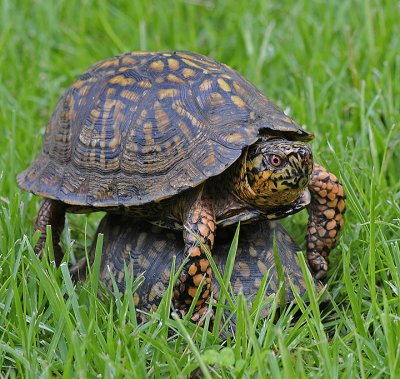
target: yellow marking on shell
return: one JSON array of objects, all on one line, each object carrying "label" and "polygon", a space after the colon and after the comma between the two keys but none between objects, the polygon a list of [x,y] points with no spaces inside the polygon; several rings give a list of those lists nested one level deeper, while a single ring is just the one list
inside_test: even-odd
[{"label": "yellow marking on shell", "polygon": [[225,103],[225,99],[220,93],[216,92],[212,92],[210,95],[210,101],[214,108],[221,106],[220,105],[226,104]]},{"label": "yellow marking on shell", "polygon": [[230,92],[231,91],[231,87],[229,85],[224,79],[220,78],[219,77],[217,81],[219,86],[222,90],[226,92]]},{"label": "yellow marking on shell", "polygon": [[166,281],[168,281],[171,275],[171,270],[169,268],[165,268],[161,274],[161,278],[162,278]]},{"label": "yellow marking on shell", "polygon": [[163,77],[162,76],[158,76],[155,80],[156,83],[163,83],[165,81]]},{"label": "yellow marking on shell", "polygon": [[168,114],[163,110],[159,101],[156,101],[154,105],[155,115],[156,125],[159,131],[163,134],[165,133],[166,129],[166,128],[170,123],[170,118]]},{"label": "yellow marking on shell", "polygon": [[182,60],[186,65],[202,70],[204,73],[209,72],[205,69],[200,65],[199,65],[191,60],[183,58]]},{"label": "yellow marking on shell", "polygon": [[131,56],[126,56],[121,59],[122,63],[122,65],[133,66],[137,64],[137,60]]},{"label": "yellow marking on shell", "polygon": [[[225,73],[221,73],[223,74],[220,74],[220,78],[221,77],[225,79],[232,80],[232,77],[229,75]],[[222,64],[224,66],[229,70],[231,70],[231,68],[229,66]]]},{"label": "yellow marking on shell", "polygon": [[85,82],[86,84],[86,80],[78,79],[72,84],[71,88],[80,88]]},{"label": "yellow marking on shell", "polygon": [[140,297],[138,293],[136,291],[133,296],[134,301],[134,305],[137,306],[138,306],[140,299]]},{"label": "yellow marking on shell", "polygon": [[137,56],[153,56],[157,53],[150,51],[135,51],[131,54],[133,54]]},{"label": "yellow marking on shell", "polygon": [[182,75],[186,78],[192,78],[196,76],[196,72],[193,69],[189,68],[184,68],[182,71]]},{"label": "yellow marking on shell", "polygon": [[152,134],[153,125],[152,122],[148,121],[144,123],[143,128],[143,132],[146,143],[146,144],[153,141]]},{"label": "yellow marking on shell", "polygon": [[72,88],[79,88],[84,85],[91,84],[92,84],[98,81],[98,78],[94,76],[91,76],[91,77],[83,79],[80,78],[73,83],[71,87]]},{"label": "yellow marking on shell", "polygon": [[216,163],[217,162],[216,157],[213,150],[211,148],[206,155],[206,156],[202,163],[205,165],[203,166],[213,167]]},{"label": "yellow marking on shell", "polygon": [[170,58],[167,60],[168,64],[170,70],[174,70],[174,71],[179,69],[179,61],[175,59],[171,58]]},{"label": "yellow marking on shell", "polygon": [[139,265],[140,268],[143,269],[147,270],[150,266],[150,261],[142,254],[140,254],[139,257],[138,261]]},{"label": "yellow marking on shell", "polygon": [[234,88],[238,94],[242,95],[242,96],[246,94],[246,92],[238,83],[234,81],[233,84]]},{"label": "yellow marking on shell", "polygon": [[125,72],[133,69],[129,67],[122,67],[120,68],[116,71],[120,73]]},{"label": "yellow marking on shell", "polygon": [[235,105],[242,109],[247,109],[247,105],[246,104],[239,96],[233,95],[232,94],[231,99]]},{"label": "yellow marking on shell", "polygon": [[180,51],[182,52],[177,52],[177,55],[182,58],[189,59],[191,61],[195,61],[201,63],[205,62],[204,61],[203,59],[199,58],[196,57],[189,53],[187,53]]},{"label": "yellow marking on shell", "polygon": [[114,88],[109,88],[106,90],[106,94],[107,98],[106,104],[110,104],[108,103],[113,102],[112,105],[114,104],[116,100],[112,99],[109,98],[111,98],[115,95],[116,91],[116,89]]},{"label": "yellow marking on shell", "polygon": [[124,272],[120,271],[119,273],[118,271],[118,274],[116,278],[116,282],[118,283],[122,283],[124,278]]},{"label": "yellow marking on shell", "polygon": [[126,86],[130,86],[136,82],[137,81],[133,78],[128,78],[123,75],[116,75],[109,80],[109,83],[113,84],[117,84],[124,87]]},{"label": "yellow marking on shell", "polygon": [[166,249],[167,242],[164,240],[159,240],[155,242],[154,243],[154,247],[158,253],[164,253],[165,247]]},{"label": "yellow marking on shell", "polygon": [[[105,158],[104,150],[103,149],[100,155],[100,167],[105,168],[106,165]],[[107,197],[109,196],[105,196],[103,197]]]},{"label": "yellow marking on shell", "polygon": [[263,275],[267,272],[267,268],[265,264],[260,260],[258,260],[257,263],[258,268],[261,274]]},{"label": "yellow marking on shell", "polygon": [[84,97],[87,93],[89,89],[89,86],[85,85],[83,86],[79,89],[79,96]]},{"label": "yellow marking on shell", "polygon": [[173,74],[168,74],[167,78],[169,82],[170,82],[177,84],[185,84],[185,81],[177,76]]},{"label": "yellow marking on shell", "polygon": [[146,118],[147,114],[147,110],[145,109],[143,109],[137,121],[138,124],[142,124]]},{"label": "yellow marking on shell", "polygon": [[178,89],[172,88],[163,88],[165,89],[160,89],[158,92],[158,98],[161,100],[168,97],[178,97],[178,96],[180,92]]},{"label": "yellow marking on shell", "polygon": [[[158,152],[159,154],[162,150],[162,147],[159,145],[154,145],[154,139],[152,145],[149,146],[145,146],[143,149],[143,153],[145,154],[149,153],[153,153]],[[153,202],[155,202],[157,203],[166,198],[170,197],[171,196],[167,196],[165,197],[161,197],[158,199]]]},{"label": "yellow marking on shell", "polygon": [[179,119],[178,124],[179,128],[183,133],[188,140],[192,140],[193,136],[190,129],[186,123],[184,121],[180,120]]},{"label": "yellow marking on shell", "polygon": [[210,89],[212,85],[212,80],[208,78],[207,78],[200,84],[199,88],[201,92],[206,91]]},{"label": "yellow marking on shell", "polygon": [[141,232],[143,233],[140,233],[138,238],[137,240],[136,249],[139,250],[143,247],[144,242],[145,242],[148,235],[146,232]]},{"label": "yellow marking on shell", "polygon": [[257,257],[257,252],[255,248],[251,246],[249,248],[249,252],[250,256],[255,257]]},{"label": "yellow marking on shell", "polygon": [[133,113],[136,112],[138,104],[136,103],[133,104],[133,105],[129,107],[129,112]]},{"label": "yellow marking on shell", "polygon": [[181,138],[180,137],[176,135],[176,136],[173,137],[173,142],[175,146],[179,146],[182,142]]},{"label": "yellow marking on shell", "polygon": [[128,258],[129,257],[132,250],[132,246],[131,243],[127,243],[124,248],[123,252],[123,256],[124,258]]},{"label": "yellow marking on shell", "polygon": [[145,80],[140,81],[136,84],[139,84],[137,85],[143,88],[151,88],[152,86],[151,82],[147,79],[143,79]]},{"label": "yellow marking on shell", "polygon": [[235,293],[239,293],[243,288],[243,284],[241,280],[238,278],[237,277],[233,286],[234,291]]},{"label": "yellow marking on shell", "polygon": [[201,122],[185,109],[185,108],[180,100],[176,100],[178,101],[174,101],[172,105],[172,109],[174,110],[181,116],[187,117],[191,122],[194,126],[199,127],[199,128],[203,126]]},{"label": "yellow marking on shell", "polygon": [[161,60],[160,60],[152,62],[149,66],[150,71],[161,72],[164,70],[164,62]]},{"label": "yellow marking on shell", "polygon": [[109,69],[111,70],[103,71],[102,75],[103,77],[107,77],[111,76],[110,77],[116,74],[116,70],[114,69]]},{"label": "yellow marking on shell", "polygon": [[95,71],[101,70],[104,69],[111,67],[114,67],[118,65],[118,60],[114,58],[113,59],[109,59],[104,61],[98,65],[95,69]]},{"label": "yellow marking on shell", "polygon": [[230,143],[234,143],[236,144],[241,141],[242,141],[242,137],[241,133],[237,132],[231,134],[226,137],[226,141]]},{"label": "yellow marking on shell", "polygon": [[243,277],[249,278],[251,274],[249,265],[247,263],[243,262],[238,262],[238,267],[237,267],[240,273]]},{"label": "yellow marking on shell", "polygon": [[152,287],[150,291],[149,297],[149,301],[152,302],[157,298],[160,298],[162,295],[165,289],[165,287],[163,283],[161,282],[156,282]]},{"label": "yellow marking on shell", "polygon": [[172,55],[171,53],[162,53],[162,56],[169,57],[173,56]]},{"label": "yellow marking on shell", "polygon": [[121,93],[121,97],[122,97],[130,101],[137,101],[141,98],[142,94],[139,94],[133,91],[129,90],[122,90]]},{"label": "yellow marking on shell", "polygon": [[170,141],[166,141],[164,144],[165,150],[168,151],[169,151],[172,145]]}]

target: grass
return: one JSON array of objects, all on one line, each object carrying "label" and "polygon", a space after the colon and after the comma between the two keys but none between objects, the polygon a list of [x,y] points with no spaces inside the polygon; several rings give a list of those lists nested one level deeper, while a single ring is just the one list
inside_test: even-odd
[{"label": "grass", "polygon": [[[278,1],[245,0],[227,1],[91,1],[1,0],[0,8],[0,364],[2,377],[99,377],[110,378],[133,377],[185,377],[196,372],[205,377],[235,377],[396,378],[400,376],[400,205],[400,112],[400,8],[398,2],[381,0],[327,1],[318,0]],[[74,289],[65,264],[58,269],[34,256],[32,226],[39,199],[16,188],[15,176],[30,163],[40,149],[44,127],[60,95],[76,76],[96,61],[123,52],[140,49],[158,50],[177,49],[194,50],[229,64],[254,83],[295,119],[317,134],[313,149],[317,160],[339,175],[346,188],[348,198],[347,223],[340,244],[331,257],[331,268],[327,282],[328,304],[320,310],[313,294],[309,306],[299,299],[297,307],[285,311],[273,322],[273,314],[259,321],[256,309],[249,311],[242,296],[233,299],[238,324],[236,334],[223,344],[218,337],[184,321],[167,317],[168,312],[160,310],[146,323],[137,325],[131,292],[121,298],[107,298],[103,303],[97,298],[98,278],[95,268],[83,287]],[[69,218],[69,229],[64,238],[67,248],[75,240],[72,250],[89,245],[99,217],[78,216]],[[305,216],[301,214],[284,221],[299,242],[303,241]],[[299,307],[304,312],[298,319],[293,316]]]}]

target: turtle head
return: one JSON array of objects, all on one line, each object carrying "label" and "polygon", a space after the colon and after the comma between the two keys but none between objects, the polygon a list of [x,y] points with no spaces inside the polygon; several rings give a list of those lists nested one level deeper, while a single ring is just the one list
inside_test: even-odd
[{"label": "turtle head", "polygon": [[271,139],[263,138],[249,148],[246,161],[246,170],[247,180],[254,197],[252,200],[255,204],[262,207],[273,208],[293,203],[304,191],[308,185],[313,168],[313,161],[311,149],[306,143],[275,138]]}]

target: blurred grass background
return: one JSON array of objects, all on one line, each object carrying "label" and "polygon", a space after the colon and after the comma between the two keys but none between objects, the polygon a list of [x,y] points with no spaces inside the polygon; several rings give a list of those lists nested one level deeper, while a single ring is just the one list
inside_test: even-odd
[{"label": "blurred grass background", "polygon": [[[385,0],[324,1],[320,0],[244,1],[182,0],[178,1],[32,0],[0,0],[0,374],[5,377],[94,377],[186,376],[200,368],[203,376],[226,377],[385,377],[400,377],[400,250],[399,246],[400,216],[400,125],[400,2]],[[136,326],[129,300],[99,302],[89,283],[77,292],[70,286],[64,273],[34,259],[30,246],[32,225],[39,199],[18,190],[14,177],[31,162],[40,149],[45,125],[59,97],[77,75],[99,60],[132,50],[192,50],[219,60],[238,70],[302,125],[316,133],[313,149],[316,159],[340,176],[348,193],[347,226],[340,245],[333,255],[328,286],[331,301],[321,312],[315,307],[305,308],[305,315],[293,323],[289,322],[294,313],[284,313],[276,323],[255,320],[238,305],[238,324],[243,326],[244,339],[234,338],[223,346],[215,336],[198,332],[187,350],[186,328],[192,328],[166,319],[161,325],[156,317],[144,326]],[[78,247],[85,244],[86,216],[70,217],[71,236],[67,233],[65,240],[78,239]],[[305,215],[301,214],[284,222],[299,242],[303,240]],[[94,234],[97,218],[90,218],[87,228],[88,239]]]}]

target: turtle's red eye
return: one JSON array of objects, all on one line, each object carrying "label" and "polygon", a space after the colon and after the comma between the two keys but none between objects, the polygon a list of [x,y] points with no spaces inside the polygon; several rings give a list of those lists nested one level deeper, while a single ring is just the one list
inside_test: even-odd
[{"label": "turtle's red eye", "polygon": [[282,163],[282,159],[278,156],[274,154],[272,154],[269,159],[270,162],[272,166],[277,167],[281,166]]}]

